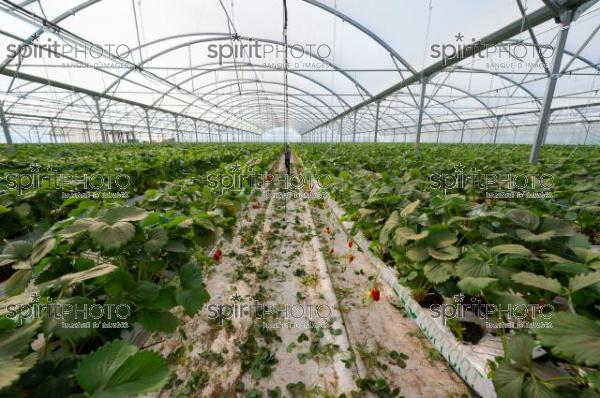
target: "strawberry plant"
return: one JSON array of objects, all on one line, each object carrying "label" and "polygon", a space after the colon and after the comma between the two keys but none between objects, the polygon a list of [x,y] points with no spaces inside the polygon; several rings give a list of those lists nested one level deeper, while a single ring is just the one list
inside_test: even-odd
[{"label": "strawberry plant", "polygon": [[[371,242],[370,249],[396,271],[400,282],[412,289],[412,296],[424,307],[450,300],[457,294],[466,294],[482,305],[551,304],[556,313],[551,318],[552,328],[500,332],[507,351],[499,366],[494,380],[500,397],[567,396],[559,394],[569,390],[579,397],[598,387],[596,376],[599,366],[589,357],[600,354],[592,340],[600,317],[600,253],[592,245],[599,244],[600,204],[597,188],[600,184],[598,153],[591,148],[547,147],[544,161],[534,167],[526,163],[526,147],[496,146],[426,145],[418,152],[408,145],[365,145],[351,150],[344,144],[330,145],[300,145],[298,151],[307,171],[332,176],[328,192],[346,209],[348,219],[354,220],[354,231],[360,230]],[[521,183],[511,186],[513,197],[504,198],[487,195],[487,190],[502,189],[497,182],[509,174],[532,175],[550,181],[551,195],[539,195],[541,186]],[[556,380],[544,380],[534,372],[533,346],[542,347],[550,358],[566,372],[562,385]],[[461,338],[472,333],[474,342],[482,335],[460,320],[449,327]],[[573,327],[566,324],[568,320],[586,332],[578,339]],[[492,188],[477,183],[483,176],[493,182]],[[511,344],[520,346],[511,350]]]},{"label": "strawberry plant", "polygon": [[[54,223],[34,242],[15,241],[6,245],[0,258],[0,266],[12,270],[6,283],[5,296],[0,302],[0,332],[3,336],[0,350],[3,360],[2,394],[13,396],[37,396],[53,388],[59,396],[130,396],[156,391],[168,382],[171,372],[159,353],[138,348],[146,339],[139,341],[135,335],[172,334],[179,327],[181,315],[194,316],[209,299],[203,280],[202,264],[211,245],[220,238],[229,235],[248,196],[249,187],[229,192],[214,192],[207,188],[202,180],[183,178],[148,191],[136,205],[123,205],[118,201],[78,201],[65,218]],[[48,305],[93,308],[120,308],[122,312],[104,311],[92,319],[82,319],[82,312],[70,311],[59,317],[51,315]],[[275,151],[263,146],[264,153],[247,160],[256,167],[267,167],[274,160]],[[28,315],[36,305],[42,305],[41,310],[33,320]],[[223,161],[234,160],[244,162],[245,157],[224,156]],[[185,163],[173,163],[172,167],[184,173]],[[214,158],[203,167],[209,167],[219,158]]]}]

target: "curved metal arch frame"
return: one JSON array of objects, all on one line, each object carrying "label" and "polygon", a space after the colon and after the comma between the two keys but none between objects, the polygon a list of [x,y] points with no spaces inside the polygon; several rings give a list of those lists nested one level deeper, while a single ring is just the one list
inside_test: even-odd
[{"label": "curved metal arch frame", "polygon": [[[417,73],[401,57],[382,40],[376,35],[371,32],[354,21],[352,24],[360,30],[367,34],[385,48],[390,51],[390,54],[394,56],[405,66],[415,73]],[[497,116],[492,109],[474,94],[455,86],[444,84],[438,84],[446,87],[455,89],[478,102],[493,116]],[[508,81],[523,90],[537,102],[540,103],[540,100],[527,89],[517,82],[499,73],[491,71],[479,70],[479,71],[488,73],[495,76]],[[319,3],[315,4],[316,2],[312,0],[302,0],[304,1],[313,4],[322,8],[342,19],[351,23],[352,19],[339,12]],[[455,115],[460,122],[462,119],[458,114],[448,106],[440,101],[435,101],[439,104],[443,106]],[[577,56],[581,61],[595,68],[600,71],[600,67],[596,66],[590,61],[581,56]],[[514,122],[507,116],[501,116],[511,123],[512,126],[515,127]],[[576,54],[569,51],[564,52],[572,56]],[[578,110],[584,120],[587,120],[583,114]],[[460,67],[456,67],[462,69],[466,70],[469,68]],[[147,43],[141,47],[150,44],[155,44],[153,43]],[[476,70],[474,67],[470,69]],[[362,89],[368,93],[363,87]],[[185,69],[184,72],[190,69]],[[185,44],[179,47],[185,46]]]},{"label": "curved metal arch frame", "polygon": [[[254,120],[258,119],[263,120],[268,120],[264,114],[255,113],[254,110],[259,108],[259,104],[255,104],[253,105],[245,107],[245,111],[241,111],[243,112],[248,111],[252,112],[253,115],[251,119]],[[301,111],[301,108],[298,108],[292,112],[293,115],[298,118],[299,121],[307,119],[306,112]],[[284,107],[284,105],[271,105],[271,107]],[[285,100],[280,100],[276,102],[282,102]],[[314,118],[314,115],[311,115],[311,118]]]},{"label": "curved metal arch frame", "polygon": [[[317,85],[325,90],[329,92],[337,98],[339,102],[344,104],[346,107],[350,108],[350,105],[346,101],[330,88],[318,81],[297,71],[289,70],[287,72],[301,77]],[[196,78],[210,73],[229,69],[229,67],[236,67],[236,64],[232,63],[228,63],[228,64],[221,67],[202,72],[189,78],[182,81],[178,84],[183,84]],[[183,69],[166,77],[168,79],[176,76],[181,73],[185,73],[198,67],[205,66],[220,65],[217,63],[207,63],[188,68]],[[260,65],[249,63],[237,63],[237,66],[241,65],[256,67],[273,70],[276,69],[265,65]]]},{"label": "curved metal arch frame", "polygon": [[[256,105],[252,106],[249,106],[247,109],[248,112],[243,114],[248,117],[252,120],[257,123],[262,123],[265,125],[264,129],[268,129],[269,120],[263,115],[256,115],[255,110],[259,107]],[[301,114],[293,113],[289,113],[289,119],[294,120],[300,122],[303,120],[307,120],[305,116]],[[278,105],[278,107],[283,107],[283,105]],[[276,127],[274,124],[272,127]]]},{"label": "curved metal arch frame", "polygon": [[[285,84],[280,82],[264,80],[248,79],[229,79],[216,82],[219,83],[230,83],[223,86],[218,87],[204,94],[205,95],[209,95],[219,90],[229,87],[239,84],[246,84],[259,83],[275,85],[285,86]],[[335,115],[333,108],[318,97],[313,95],[305,90],[299,88],[288,84],[287,87],[291,88],[305,94],[318,101],[328,108]],[[204,115],[213,108],[209,108],[201,115]],[[255,92],[261,92],[261,90],[255,90]],[[230,94],[232,96],[236,94]]]},{"label": "curved metal arch frame", "polygon": [[415,69],[405,60],[390,46],[381,38],[373,32],[345,14],[342,13],[326,5],[315,0],[301,0],[319,8],[335,16],[345,22],[347,22],[368,36],[376,42],[406,67],[411,73],[416,74],[419,72]]},{"label": "curved metal arch frame", "polygon": [[[579,54],[575,57],[576,54],[570,50],[564,49],[564,53],[572,57],[574,57],[583,63],[593,68],[597,71],[600,72],[600,65],[598,65],[594,63],[590,60],[584,57]],[[520,44],[531,47],[532,47],[536,46],[532,43],[511,39],[513,40],[507,40],[507,42],[511,42]],[[552,48],[554,50],[555,47],[551,44],[546,44],[542,46],[544,46]]]},{"label": "curved metal arch frame", "polygon": [[[229,97],[226,101],[233,98],[234,102],[227,104],[233,107],[234,106],[242,106],[250,101],[254,102],[258,102],[260,100],[257,98],[243,98]],[[307,106],[316,110],[324,117],[327,118],[326,114],[321,110],[313,104],[310,103],[300,98],[294,96],[292,97],[295,101],[299,101],[307,105]],[[280,101],[283,99],[277,98],[270,98],[269,101]],[[261,105],[267,109],[271,104],[259,104],[257,105]],[[252,93],[261,92],[265,91],[258,91],[252,90],[254,91],[247,91]],[[318,117],[314,119],[320,120]]]},{"label": "curved metal arch frame", "polygon": [[[64,111],[74,105],[78,102],[82,101],[89,110],[92,115],[88,121],[93,122],[97,117],[94,111],[90,109],[90,106],[84,102],[87,97],[82,95],[78,92],[72,91],[66,91],[65,90],[66,94],[63,99],[68,99],[73,97],[77,97],[71,101],[61,109],[54,115],[54,119],[60,117]],[[37,84],[37,87],[29,91],[24,95],[20,95],[18,99],[11,104],[9,109],[13,107],[22,99],[30,94],[48,86],[47,84],[41,84],[33,82],[28,82],[25,84]],[[190,118],[194,118],[190,115],[186,115],[180,114],[181,117]],[[211,121],[206,121],[207,123],[218,124],[217,122]],[[189,105],[185,107],[186,111],[195,101]],[[238,128],[242,129],[242,123],[240,123]],[[135,109],[137,108],[131,105],[131,109]],[[250,131],[246,129],[248,128],[243,128],[244,131]],[[126,115],[127,115],[131,112],[127,112]],[[108,107],[104,109],[106,110]]]},{"label": "curved metal arch frame", "polygon": [[[95,4],[103,0],[88,0],[71,8],[61,14],[50,21],[52,24],[56,25],[71,16],[73,16],[78,12]],[[39,28],[31,35],[29,35],[27,39],[23,41],[20,45],[32,43],[37,35],[43,33],[43,28]],[[10,64],[14,58],[7,56],[4,61],[0,64],[0,69],[3,69]],[[22,7],[30,3],[18,6]]]},{"label": "curved metal arch frame", "polygon": [[[458,118],[460,119],[460,116],[451,108],[445,104],[438,100],[433,96],[427,96],[426,94],[425,98],[426,98],[437,103],[449,111],[453,114]],[[396,101],[401,102],[407,105],[412,106],[412,105],[403,101],[398,100],[397,97],[393,97],[388,100],[390,101]],[[431,119],[433,120],[429,114],[427,114],[430,118]],[[417,111],[419,109],[413,106]],[[385,99],[381,101],[384,103]],[[425,113],[424,109],[423,112]]]},{"label": "curved metal arch frame", "polygon": [[[386,119],[382,119],[382,123],[386,123],[390,129],[393,126],[389,123],[387,119],[390,118],[394,120],[404,128],[406,127],[401,121],[391,115],[388,114]],[[212,85],[226,82],[236,82],[239,80],[233,79],[229,79],[227,80],[222,80],[217,82],[213,82],[203,86],[199,87],[198,90],[208,87]],[[284,85],[280,82],[272,82],[264,80],[246,80],[249,82],[261,82],[267,84],[275,84]],[[210,94],[217,90],[236,84],[232,83],[232,84],[224,86],[219,87],[205,94],[206,95]],[[395,109],[399,114],[407,116],[414,122],[416,121],[407,113],[399,111]],[[442,103],[434,98],[430,98],[441,105],[444,106]],[[410,106],[411,105],[402,101],[394,100],[403,103]],[[432,121],[434,119],[426,112],[425,112]],[[449,111],[453,112],[452,108],[448,108]],[[318,97],[315,98],[322,102]],[[203,114],[199,117],[201,117],[205,114]],[[227,121],[230,119],[224,119]],[[328,105],[324,103],[324,105]],[[125,117],[126,115],[122,116]],[[242,82],[242,80],[239,81]]]},{"label": "curved metal arch frame", "polygon": [[[380,122],[383,123],[387,124],[388,128],[393,128],[388,119],[392,119],[393,120],[397,123],[403,128],[406,128],[406,124],[405,126],[400,120],[395,117],[397,115],[388,114],[386,119],[382,118],[380,118]],[[371,125],[373,122],[369,120],[365,120],[362,118],[363,120],[357,120],[357,127],[365,125]],[[409,114],[402,112],[401,112],[396,109],[397,112],[401,115],[403,115],[414,121],[414,120]],[[330,124],[326,125],[322,127],[330,126]],[[342,131],[344,131],[343,128]]]},{"label": "curved metal arch frame", "polygon": [[[395,129],[402,128],[406,129],[415,126],[407,126],[401,123],[397,118],[392,118],[401,125],[399,126],[393,126],[388,123],[387,119],[381,118],[381,121],[388,124],[388,129]],[[366,125],[366,127],[370,127],[372,122],[367,120],[357,121],[357,127],[361,127]],[[395,111],[402,115],[407,116],[416,126],[416,121],[411,115],[407,113],[399,112],[397,108],[389,108]],[[398,102],[408,106],[414,108],[413,104],[399,99],[394,97],[394,102]],[[435,124],[434,119],[426,110],[423,110],[424,114]],[[441,105],[440,101],[435,99],[434,97],[426,96],[426,98],[429,98],[437,103]],[[462,120],[458,119],[455,121],[458,123],[462,122]],[[387,116],[389,119],[392,115],[388,114]],[[364,131],[366,132],[370,131],[368,128]],[[467,128],[472,129],[471,127],[467,126]],[[452,108],[448,110],[452,112]],[[514,126],[515,128],[514,123],[510,123]],[[315,131],[308,134],[315,133]],[[491,127],[490,125],[485,127]]]},{"label": "curved metal arch frame", "polygon": [[[223,37],[190,41],[172,46],[144,59],[135,66],[142,65],[150,61],[177,49],[192,45],[197,43],[230,40],[232,35],[221,33],[197,33],[195,34],[187,34],[171,36],[155,40],[133,48],[129,51],[135,51],[147,46],[169,40],[177,38],[202,35],[220,35]],[[341,73],[353,83],[356,87],[361,89],[370,96],[370,92],[351,76],[332,63],[320,57],[308,52],[309,56],[325,63],[337,72]],[[107,94],[113,87],[117,86],[123,78],[137,68],[130,68],[104,90],[103,94]],[[258,41],[284,46],[285,44],[276,40],[251,38]],[[201,99],[200,96],[183,109],[183,113],[191,106]],[[248,37],[240,36],[241,39],[251,39]],[[288,44],[287,48],[291,48]],[[173,90],[173,88],[168,91]]]},{"label": "curved metal arch frame", "polygon": [[[453,88],[474,99],[479,102],[494,116],[494,113],[484,102],[480,100],[474,95],[458,87],[447,85],[447,87]],[[436,102],[447,109],[451,112],[458,118],[460,118],[457,113],[448,106],[441,102],[436,100]],[[200,75],[214,71],[222,70],[224,68],[219,68],[197,75],[183,81],[184,83]],[[187,68],[183,70],[172,75],[171,76],[188,71],[192,68]],[[184,113],[189,107],[189,105],[182,109]],[[210,85],[204,85],[198,89],[207,87]],[[328,91],[335,93],[328,88],[327,88]],[[196,102],[195,99],[190,106]],[[153,43],[159,42],[157,39]],[[323,85],[319,84],[320,87],[324,87]],[[264,80],[258,80],[260,82]],[[157,103],[155,101],[154,105]],[[434,98],[428,97],[432,99]],[[344,104],[348,105],[347,103]]]},{"label": "curved metal arch frame", "polygon": [[[276,91],[262,90],[242,90],[233,94],[225,94],[226,98],[222,100],[219,104],[227,103],[229,105],[233,105],[235,104],[229,101],[237,97],[248,96],[245,94],[252,93],[270,94],[281,96],[282,94]],[[319,109],[317,105],[309,102],[301,98],[297,94],[289,94],[287,95],[301,101],[307,105],[315,109],[324,116],[327,117],[325,113]],[[335,114],[335,112],[330,106],[323,102],[323,106],[328,108],[331,112],[331,113]],[[248,81],[240,81],[240,84],[250,84],[254,82]],[[272,99],[271,97],[264,97],[263,100],[268,101]],[[233,83],[235,84],[230,84],[224,87],[229,87],[238,83]],[[260,98],[254,98],[258,101],[260,101]],[[211,110],[209,109],[204,112],[208,112]],[[268,107],[268,104],[264,105]]]},{"label": "curved metal arch frame", "polygon": [[[410,70],[414,75],[418,72],[405,60],[390,46],[378,36],[370,30],[348,16],[319,2],[312,0],[303,0],[303,1],[319,8],[331,14],[345,22],[347,22],[368,36],[389,52],[394,57]],[[366,93],[370,95],[364,88],[363,89]]]},{"label": "curved metal arch frame", "polygon": [[[308,3],[321,8],[322,9],[333,14],[341,19],[350,23],[368,35],[385,48],[387,49],[387,44],[367,29],[363,27],[355,21],[341,13],[317,2],[313,0],[302,0]],[[100,0],[89,0],[74,7],[73,7],[53,20],[53,22],[57,23],[71,15],[73,15],[77,12],[99,2]],[[598,67],[593,65],[590,61],[578,56],[584,62],[600,71]],[[569,51],[565,51],[567,54],[572,55]],[[398,59],[402,62],[401,58]]]},{"label": "curved metal arch frame", "polygon": [[[224,80],[217,82],[213,82],[203,86],[198,89],[200,89],[208,87],[212,85],[222,83],[226,81],[228,82],[230,81],[234,82],[239,80],[233,79],[227,79],[229,80]],[[264,80],[251,80],[254,82],[262,82],[268,84],[279,84],[283,85],[283,83],[277,82],[271,82]],[[317,96],[316,99],[317,99],[322,102]],[[288,85],[288,87],[292,87],[289,84]],[[216,89],[212,91],[216,91],[218,89]],[[206,94],[210,94],[212,92],[210,92]],[[184,108],[185,112],[186,108]]]},{"label": "curved metal arch frame", "polygon": [[[140,67],[146,63],[178,49],[194,44],[221,41],[231,40],[232,36],[228,33],[213,32],[211,33],[193,33],[170,36],[155,40],[130,49],[132,52],[154,44],[169,40],[186,37],[213,35],[217,36],[205,39],[192,40],[177,44],[167,48],[141,60],[136,66]],[[305,54],[326,64],[337,72],[340,73],[349,80],[357,87],[364,91],[367,95],[372,96],[369,91],[365,88],[355,79],[346,72],[331,62],[323,58],[308,51]],[[268,43],[282,46],[287,48],[291,48],[291,46],[277,40],[243,36],[239,36],[239,40],[253,40],[264,43]],[[137,69],[131,68],[121,75],[121,77],[107,87],[103,93],[106,94],[126,76]]]},{"label": "curved metal arch frame", "polygon": [[[415,120],[407,113],[394,108],[391,109],[393,109],[399,114],[407,117],[410,119],[414,122]],[[387,117],[390,118],[399,124],[403,127],[405,127],[405,126],[400,120],[395,117],[395,115],[388,114]],[[387,119],[380,118],[381,122],[387,124],[389,128],[392,128],[390,124]],[[398,101],[410,106],[412,105],[406,103],[402,101]],[[365,121],[357,121],[357,126],[359,125],[358,123],[362,123]]]},{"label": "curved metal arch frame", "polygon": [[[318,118],[313,114],[307,113],[306,113],[305,109],[301,108],[297,109],[301,110],[303,115],[306,115],[307,120],[308,119],[312,119],[313,122],[318,122],[322,120]],[[257,103],[255,107],[253,109],[264,107],[277,107],[280,105],[275,105],[271,104],[267,105]],[[247,101],[237,104],[239,105],[243,105],[247,103],[252,103],[258,101],[256,100],[258,99],[254,98],[252,99],[248,99]],[[271,99],[275,102],[285,102],[285,100],[277,98],[276,98]],[[275,117],[280,118],[283,116],[279,114],[274,114],[270,116],[277,116]],[[225,119],[226,122],[229,119]],[[327,118],[324,119],[327,120]],[[296,110],[291,110],[294,111]]]},{"label": "curved metal arch frame", "polygon": [[[457,65],[454,69],[468,70],[486,73],[493,75],[499,78],[507,81],[522,90],[527,94],[541,107],[543,102],[534,94],[521,83],[504,75],[500,73],[491,71],[487,71],[483,69],[469,67],[467,68]],[[578,107],[576,110],[580,115],[584,121],[588,120]],[[507,116],[501,116],[510,121],[512,120]],[[569,52],[565,50],[565,53],[573,55]],[[511,122],[514,128],[515,124]],[[600,71],[600,67],[596,68]],[[581,58],[583,61],[584,59],[582,56]],[[594,66],[593,63],[589,65]]]},{"label": "curved metal arch frame", "polygon": [[[263,121],[259,116],[255,115],[251,115],[247,117],[251,120],[256,123],[259,123]],[[290,115],[289,118],[291,120],[295,120],[299,121],[303,119],[302,118],[296,115]]]},{"label": "curved metal arch frame", "polygon": [[[314,107],[315,104],[312,104],[303,100],[301,101],[308,105]],[[322,113],[325,118],[324,120],[327,120],[327,116],[321,111],[317,108],[315,106],[315,109]],[[230,120],[231,115],[230,117],[226,118],[224,123],[225,123]],[[294,96],[294,98],[299,99],[297,96]],[[223,114],[220,114],[220,115],[215,118],[217,118],[221,116]],[[264,105],[262,106],[268,107],[268,105]],[[258,92],[255,90],[251,92]],[[334,112],[333,112],[334,114],[336,113]],[[320,121],[322,120],[317,120]],[[281,84],[283,84],[282,82]],[[233,98],[232,96],[231,98]],[[255,100],[257,100],[256,98]],[[326,103],[325,105],[327,105]]]},{"label": "curved metal arch frame", "polygon": [[[279,84],[283,85],[283,83],[278,82],[274,82],[260,81],[262,82],[270,84]],[[213,108],[207,108],[209,109],[205,110],[199,118],[203,118],[203,117],[206,113],[207,112]],[[119,120],[121,120],[129,116],[129,112],[128,112],[122,116]],[[289,85],[287,86],[298,90],[299,91],[303,92],[303,90],[297,88]],[[320,101],[326,106],[329,106],[317,97],[313,97],[316,99]],[[208,87],[213,84],[208,84],[210,85],[203,86],[197,89],[200,89]],[[335,110],[334,112],[333,109],[329,109],[331,110],[333,114],[335,114]],[[233,79],[227,81],[236,81],[237,83],[237,80]],[[187,109],[187,107],[183,109],[184,113]],[[224,86],[219,88],[217,89],[220,89],[228,86]],[[219,82],[216,83],[222,83],[226,81],[221,81]]]},{"label": "curved metal arch frame", "polygon": [[[436,99],[435,100],[435,96],[426,96],[424,97],[435,102],[449,111],[456,116],[458,121],[462,121],[462,119],[453,109],[442,102]],[[466,98],[476,98],[460,89],[450,85],[442,84],[441,86],[452,88],[467,94]],[[392,101],[399,102],[414,108],[413,104],[408,103],[401,100],[396,97],[387,98]],[[484,103],[478,100],[494,117],[495,113]],[[423,108],[423,113],[427,115],[430,120],[435,123],[434,118],[428,113]],[[406,113],[415,124],[416,126],[416,121]],[[381,115],[379,120],[383,121],[385,120]],[[388,124],[389,128],[394,128]],[[383,99],[382,102],[386,101],[386,99]],[[392,108],[393,109],[397,111],[397,109]],[[415,108],[417,110],[419,108]],[[490,128],[493,126],[489,126]]]}]

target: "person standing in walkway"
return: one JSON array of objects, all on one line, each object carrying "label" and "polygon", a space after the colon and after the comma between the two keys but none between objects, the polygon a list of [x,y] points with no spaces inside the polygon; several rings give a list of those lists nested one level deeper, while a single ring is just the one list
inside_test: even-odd
[{"label": "person standing in walkway", "polygon": [[291,149],[288,143],[285,146],[285,150],[284,154],[285,164],[286,170],[288,175],[290,175],[291,161]]}]

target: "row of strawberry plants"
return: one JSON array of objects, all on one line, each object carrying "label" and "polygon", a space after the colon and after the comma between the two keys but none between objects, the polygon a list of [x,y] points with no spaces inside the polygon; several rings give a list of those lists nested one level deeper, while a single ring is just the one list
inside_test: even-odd
[{"label": "row of strawberry plants", "polygon": [[143,193],[147,189],[156,188],[161,181],[170,180],[177,176],[192,175],[214,169],[221,163],[229,163],[242,153],[248,154],[260,150],[260,145],[226,146],[211,144],[176,145],[166,144],[149,146],[140,144],[112,146],[108,148],[102,144],[68,145],[18,145],[16,154],[0,155],[0,222],[3,226],[0,236],[0,240],[14,238],[38,227],[43,229],[66,216],[77,200],[63,200],[63,192],[74,192],[85,191],[84,179],[98,187],[97,192],[120,191],[130,196]]},{"label": "row of strawberry plants", "polygon": [[[600,322],[600,253],[592,248],[598,237],[600,195],[599,154],[592,148],[547,147],[544,151],[543,162],[536,166],[525,164],[527,147],[495,146],[425,145],[418,153],[409,145],[333,145],[303,145],[298,147],[305,168],[335,176],[329,188],[359,229],[373,242],[371,249],[398,272],[399,281],[412,289],[413,297],[425,307],[446,302],[456,295],[464,295],[482,312],[489,308],[484,304],[494,304],[502,307],[537,304],[556,311],[551,317],[552,328],[534,325],[531,329],[501,328],[498,332],[504,342],[505,356],[493,364],[493,378],[499,397],[597,397],[600,386]],[[452,175],[458,163],[486,174],[522,173],[553,176],[552,197],[539,197],[506,199],[490,197],[476,184],[460,185],[450,192],[439,189],[439,176]],[[559,364],[564,374],[557,379],[546,377],[536,368],[531,355],[534,345],[545,348],[545,358]],[[456,335],[472,334],[477,341],[485,330],[473,334],[467,322],[457,322],[455,318],[449,324]]]},{"label": "row of strawberry plants", "polygon": [[[124,397],[158,390],[170,379],[170,372],[159,353],[140,349],[134,344],[136,331],[140,329],[155,333],[175,333],[182,317],[195,315],[209,298],[203,284],[203,268],[215,260],[206,256],[206,248],[222,235],[231,232],[242,204],[246,202],[250,187],[222,194],[208,189],[204,174],[195,177],[168,182],[164,187],[147,191],[137,206],[123,206],[113,202],[80,201],[68,218],[53,224],[36,243],[14,242],[8,245],[0,259],[1,266],[12,266],[16,271],[5,286],[6,297],[0,303],[0,365],[2,396],[67,396]],[[264,172],[278,154],[274,147],[266,146],[248,155],[242,148],[235,163]],[[214,173],[232,173],[223,163]]]}]

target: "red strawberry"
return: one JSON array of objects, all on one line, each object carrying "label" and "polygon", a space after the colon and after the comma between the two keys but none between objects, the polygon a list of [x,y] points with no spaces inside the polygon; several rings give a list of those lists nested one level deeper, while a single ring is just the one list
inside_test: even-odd
[{"label": "red strawberry", "polygon": [[349,241],[348,242],[348,247],[351,249],[353,246],[353,241],[351,240]]},{"label": "red strawberry", "polygon": [[330,254],[333,254],[334,252],[334,248],[331,248],[329,251]]},{"label": "red strawberry", "polygon": [[221,259],[222,255],[222,251],[219,249],[218,249],[214,252],[213,257],[213,259],[218,262]]},{"label": "red strawberry", "polygon": [[377,288],[373,288],[370,293],[371,298],[375,301],[379,301],[380,299],[380,292]]}]

